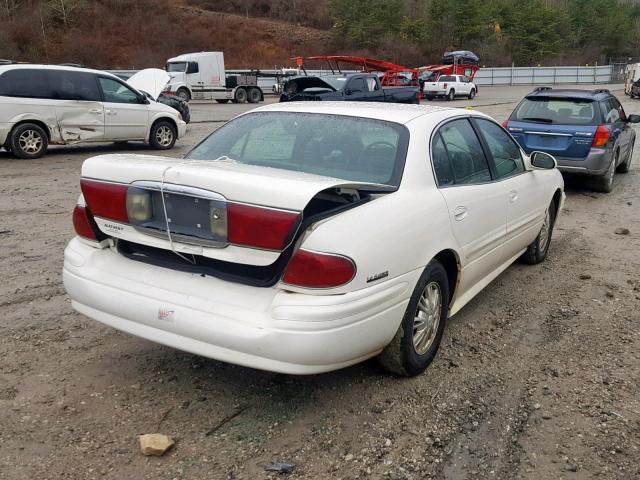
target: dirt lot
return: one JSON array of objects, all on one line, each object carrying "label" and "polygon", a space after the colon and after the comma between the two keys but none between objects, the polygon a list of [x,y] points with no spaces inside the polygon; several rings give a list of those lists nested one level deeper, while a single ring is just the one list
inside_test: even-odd
[{"label": "dirt lot", "polygon": [[[42,160],[17,160],[0,151],[0,370],[0,479],[261,479],[279,475],[263,470],[271,462],[293,463],[296,469],[286,478],[377,479],[640,479],[640,163],[637,148],[631,173],[617,176],[613,194],[592,193],[573,180],[568,183],[566,207],[556,227],[549,259],[539,266],[513,265],[449,322],[438,358],[425,374],[413,379],[389,377],[372,361],[334,373],[305,377],[279,375],[230,365],[173,350],[111,330],[72,311],[61,281],[62,251],[73,234],[70,214],[78,193],[80,165],[87,156],[119,150],[112,145],[55,149]],[[193,104],[193,124],[171,155],[180,156],[219,124],[247,106]],[[502,121],[528,88],[483,88],[473,104]],[[163,432],[176,438],[176,446],[162,458],[143,457],[138,450],[138,434]],[[619,95],[628,113],[640,112],[640,103]],[[628,236],[613,233],[621,226],[630,230]],[[132,146],[120,151],[147,152]]]}]

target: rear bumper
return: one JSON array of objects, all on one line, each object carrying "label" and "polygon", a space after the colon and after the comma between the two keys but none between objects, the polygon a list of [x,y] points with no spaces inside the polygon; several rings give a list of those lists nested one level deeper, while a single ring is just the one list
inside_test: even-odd
[{"label": "rear bumper", "polygon": [[586,158],[555,157],[560,171],[567,173],[571,173],[587,175],[603,175],[608,169],[613,157],[610,150],[604,149],[592,148]]},{"label": "rear bumper", "polygon": [[112,249],[96,249],[75,238],[67,245],[63,270],[64,285],[77,311],[95,320],[128,333],[165,345],[214,359],[264,370],[293,374],[311,374],[335,370],[361,361],[377,354],[393,338],[420,273],[415,271],[369,288],[341,295],[324,296],[292,293],[276,288],[258,288],[148,265],[125,258]]}]

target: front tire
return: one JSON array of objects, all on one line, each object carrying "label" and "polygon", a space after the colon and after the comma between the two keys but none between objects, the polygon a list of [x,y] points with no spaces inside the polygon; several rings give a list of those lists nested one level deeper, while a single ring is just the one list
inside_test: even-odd
[{"label": "front tire", "polygon": [[522,257],[525,263],[527,263],[531,265],[541,263],[546,259],[550,246],[556,215],[556,208],[555,203],[553,200],[545,212],[545,220],[537,237],[528,247]]},{"label": "front tire", "polygon": [[451,89],[447,95],[447,100],[449,101],[453,101],[455,98],[455,90],[453,89]]},{"label": "front tire", "polygon": [[387,370],[393,373],[404,376],[414,376],[423,372],[433,360],[439,348],[447,318],[450,296],[448,279],[446,271],[440,262],[433,259],[427,266],[420,277],[413,292],[408,305],[396,334],[392,340],[378,356],[379,363]]},{"label": "front tire", "polygon": [[14,128],[10,135],[8,143],[9,143],[10,149],[14,156],[24,159],[33,159],[42,157],[48,148],[48,138],[46,133],[39,125],[32,123],[23,123]]},{"label": "front tire", "polygon": [[191,99],[191,95],[188,89],[183,87],[180,87],[176,93],[176,95],[186,102],[189,102]]},{"label": "front tire", "polygon": [[177,131],[175,126],[171,122],[164,120],[160,120],[153,124],[150,133],[150,138],[149,142],[152,148],[162,150],[172,149],[177,139]]}]

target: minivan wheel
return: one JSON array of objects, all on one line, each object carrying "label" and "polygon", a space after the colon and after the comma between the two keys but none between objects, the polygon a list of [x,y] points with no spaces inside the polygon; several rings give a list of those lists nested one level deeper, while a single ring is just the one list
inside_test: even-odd
[{"label": "minivan wheel", "polygon": [[593,189],[604,193],[608,193],[612,191],[615,172],[619,157],[619,150],[617,150],[611,162],[609,167],[604,175],[597,177],[593,180]]},{"label": "minivan wheel", "polygon": [[[628,173],[630,169],[631,164],[633,155],[633,151],[634,145],[632,144],[629,149],[629,152],[627,156],[626,160],[617,167],[616,172],[621,173]],[[635,144],[635,140],[634,138],[634,142]]]},{"label": "minivan wheel", "polygon": [[556,216],[556,207],[554,201],[552,201],[546,211],[544,221],[540,231],[535,240],[528,246],[526,251],[522,256],[522,260],[526,263],[533,265],[543,262],[546,258],[549,250]]},{"label": "minivan wheel", "polygon": [[447,100],[449,101],[453,101],[455,98],[455,90],[453,89],[451,89],[448,94],[447,96]]},{"label": "minivan wheel", "polygon": [[176,95],[186,102],[188,102],[191,100],[191,96],[189,90],[183,87],[180,87],[176,93]]},{"label": "minivan wheel", "polygon": [[39,125],[31,123],[23,123],[14,128],[10,135],[9,143],[11,150],[16,157],[25,159],[41,157],[46,152],[48,144],[48,138],[46,133]]},{"label": "minivan wheel", "polygon": [[162,150],[171,149],[174,145],[177,138],[177,134],[175,126],[169,121],[162,120],[153,124],[150,134],[150,144],[153,148]]},{"label": "minivan wheel", "polygon": [[447,274],[441,263],[433,259],[427,266],[420,277],[413,292],[399,327],[393,339],[377,357],[380,364],[390,372],[405,376],[414,376],[420,374],[428,367],[435,357],[441,341],[448,313],[450,295]]}]

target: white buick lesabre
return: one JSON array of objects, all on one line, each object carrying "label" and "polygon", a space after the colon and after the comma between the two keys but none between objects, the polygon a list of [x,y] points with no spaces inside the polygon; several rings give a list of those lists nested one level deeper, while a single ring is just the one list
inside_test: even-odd
[{"label": "white buick lesabre", "polygon": [[517,258],[536,264],[546,258],[555,221],[564,201],[563,181],[552,157],[539,151],[527,157],[507,132],[488,116],[474,111],[411,105],[309,102],[264,106],[238,117],[210,135],[182,160],[142,155],[106,155],[87,159],[82,166],[81,196],[72,216],[77,235],[66,248],[63,277],[75,310],[114,328],[169,346],[222,361],[283,373],[308,374],[338,369],[377,355],[387,369],[407,376],[421,373],[435,357],[446,321]]}]

